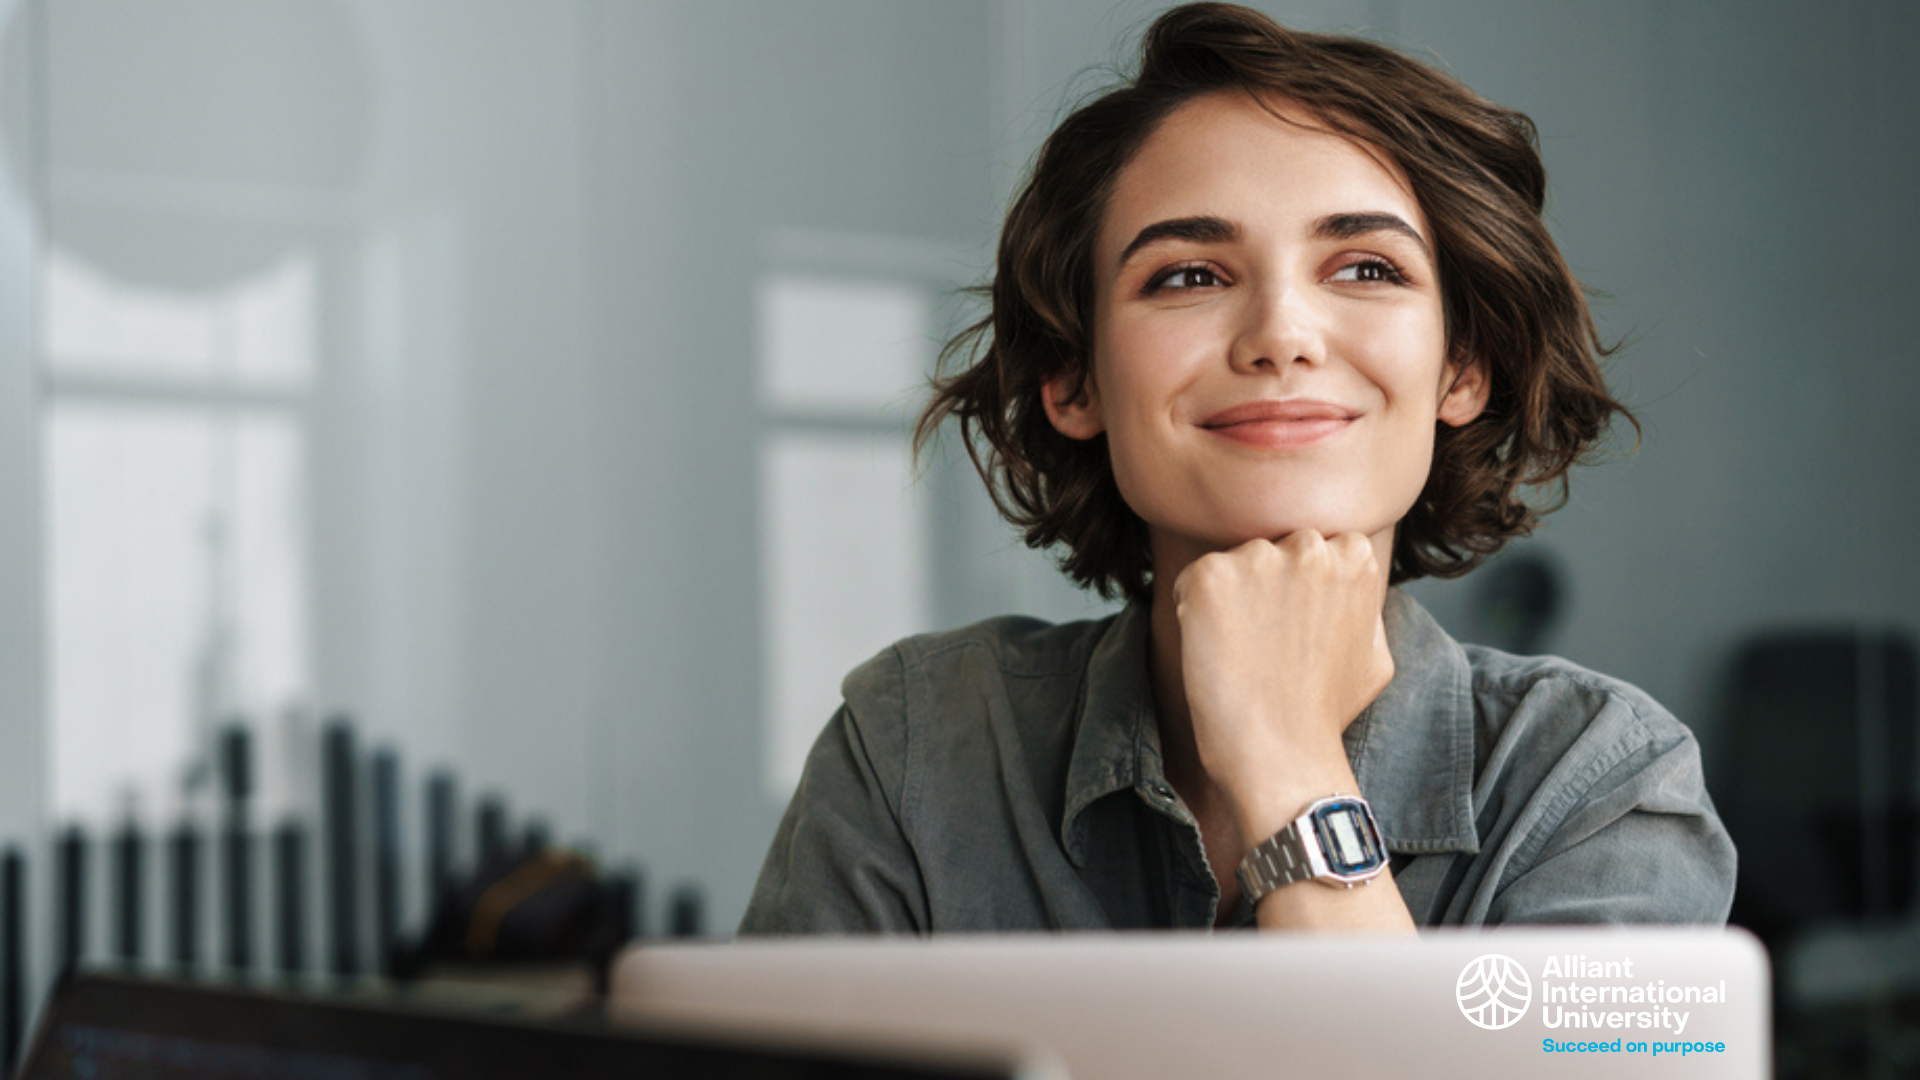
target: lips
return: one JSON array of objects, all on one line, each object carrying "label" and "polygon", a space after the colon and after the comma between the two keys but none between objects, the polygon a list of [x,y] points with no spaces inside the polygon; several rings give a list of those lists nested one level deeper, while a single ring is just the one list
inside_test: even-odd
[{"label": "lips", "polygon": [[1250,423],[1319,421],[1324,420],[1351,420],[1358,415],[1355,410],[1325,401],[1296,399],[1285,401],[1256,401],[1234,406],[1206,418],[1201,426],[1214,429]]},{"label": "lips", "polygon": [[1285,401],[1256,401],[1236,405],[1206,417],[1199,426],[1238,443],[1265,448],[1288,448],[1308,445],[1337,434],[1359,417],[1357,410],[1331,402],[1298,399]]}]

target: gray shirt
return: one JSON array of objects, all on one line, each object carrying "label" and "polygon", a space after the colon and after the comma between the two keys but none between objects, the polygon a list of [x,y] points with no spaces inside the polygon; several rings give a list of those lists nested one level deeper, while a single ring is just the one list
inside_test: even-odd
[{"label": "gray shirt", "polygon": [[[1106,620],[1056,625],[1013,617],[904,640],[855,670],[844,682],[845,701],[811,751],[799,788],[777,831],[740,929],[743,934],[996,931],[1213,927],[1223,867],[1209,867],[1195,820],[1165,778],[1148,671],[1148,609],[1139,603]],[[1374,808],[1398,888],[1421,925],[1543,923],[1721,923],[1731,903],[1736,855],[1704,788],[1697,744],[1688,730],[1641,691],[1554,657],[1520,657],[1454,642],[1410,596],[1391,590],[1384,619],[1396,670],[1392,683],[1344,734],[1360,789]],[[1232,921],[1251,926],[1253,913],[1244,903]]]}]

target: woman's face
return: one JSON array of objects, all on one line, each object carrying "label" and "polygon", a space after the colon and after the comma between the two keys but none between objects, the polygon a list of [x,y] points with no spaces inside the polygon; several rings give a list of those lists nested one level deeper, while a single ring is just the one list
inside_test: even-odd
[{"label": "woman's face", "polygon": [[1303,529],[1369,535],[1386,566],[1395,525],[1417,500],[1431,464],[1436,421],[1465,424],[1485,406],[1483,368],[1449,362],[1430,230],[1400,170],[1283,106],[1284,121],[1241,94],[1216,94],[1190,102],[1169,116],[1119,176],[1095,247],[1094,378],[1084,389],[1057,380],[1046,388],[1048,414],[1061,432],[1080,439],[1106,432],[1119,490],[1150,530],[1157,571],[1174,569],[1203,553]]}]

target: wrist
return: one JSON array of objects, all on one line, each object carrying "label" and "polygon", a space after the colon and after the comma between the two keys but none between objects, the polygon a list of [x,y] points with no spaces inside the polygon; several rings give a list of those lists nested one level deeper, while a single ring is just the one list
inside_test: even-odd
[{"label": "wrist", "polygon": [[1336,759],[1315,761],[1293,757],[1290,767],[1282,767],[1225,781],[1221,784],[1243,839],[1243,855],[1255,845],[1288,826],[1315,801],[1336,793],[1354,795],[1360,794],[1359,784],[1342,750]]},{"label": "wrist", "polygon": [[1292,822],[1252,847],[1235,870],[1246,901],[1258,907],[1265,898],[1282,889],[1308,882],[1349,890],[1368,883],[1384,871],[1387,861],[1385,848],[1370,806],[1360,796],[1335,794],[1323,797],[1309,804]]}]

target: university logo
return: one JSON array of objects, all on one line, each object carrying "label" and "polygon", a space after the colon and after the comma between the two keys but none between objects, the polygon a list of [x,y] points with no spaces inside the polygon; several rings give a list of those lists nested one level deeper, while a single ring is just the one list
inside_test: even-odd
[{"label": "university logo", "polygon": [[1531,985],[1528,975],[1517,961],[1502,954],[1486,954],[1472,961],[1463,969],[1457,984],[1457,1001],[1464,1016],[1476,1026],[1490,1030],[1504,1029],[1518,1022],[1525,1014],[1531,1002]]}]

